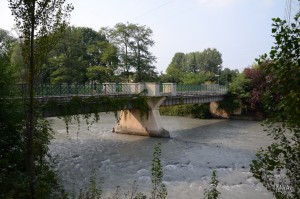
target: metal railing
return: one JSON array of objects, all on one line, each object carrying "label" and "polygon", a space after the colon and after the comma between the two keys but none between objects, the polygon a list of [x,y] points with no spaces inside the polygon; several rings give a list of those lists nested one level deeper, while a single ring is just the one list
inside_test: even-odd
[{"label": "metal railing", "polygon": [[[38,84],[34,85],[34,92],[36,97],[61,96],[76,96],[99,95],[125,95],[140,94],[152,96],[180,95],[187,94],[193,94],[195,95],[203,93],[208,93],[225,94],[227,91],[227,87],[215,84],[205,85],[190,85],[167,83],[160,84],[150,83],[104,83],[102,84]],[[28,85],[22,84],[17,84],[15,85],[9,85],[4,89],[0,89],[1,96],[22,96],[27,94]]]},{"label": "metal railing", "polygon": [[176,89],[176,93],[180,94],[189,93],[197,94],[198,93],[226,93],[227,91],[227,90],[226,86],[224,86],[216,84],[207,84],[195,85],[179,84]]}]

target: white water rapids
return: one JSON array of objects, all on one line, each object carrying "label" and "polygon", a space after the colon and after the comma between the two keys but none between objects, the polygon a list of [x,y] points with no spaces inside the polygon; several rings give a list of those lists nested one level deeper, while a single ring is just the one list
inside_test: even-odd
[{"label": "white water rapids", "polygon": [[116,123],[113,113],[108,114],[101,114],[99,122],[92,125],[88,131],[84,119],[81,123],[79,133],[76,121],[70,126],[69,135],[66,131],[65,124],[60,119],[54,118],[49,119],[55,132],[54,138],[51,142],[50,149],[52,155],[57,157],[57,171],[62,179],[62,183],[68,191],[77,190],[88,186],[90,173],[94,170],[98,177],[103,177],[104,181],[103,188],[105,197],[111,196],[119,185],[122,193],[130,191],[134,180],[138,185],[138,190],[149,194],[151,187],[151,165],[153,150],[156,143],[161,141],[162,147],[162,161],[164,176],[164,182],[167,186],[169,199],[190,199],[203,198],[204,188],[208,188],[213,168],[217,171],[219,183],[218,189],[221,193],[221,199],[272,199],[272,195],[255,179],[249,171],[251,161],[255,156],[257,148],[269,146],[271,140],[266,135],[259,122],[251,121],[219,120],[203,120],[180,117],[161,116],[164,128],[170,131],[171,139],[117,134],[110,132]]}]

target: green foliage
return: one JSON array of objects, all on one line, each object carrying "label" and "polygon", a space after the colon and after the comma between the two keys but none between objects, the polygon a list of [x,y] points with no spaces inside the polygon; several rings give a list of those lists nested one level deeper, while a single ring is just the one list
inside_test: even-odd
[{"label": "green foliage", "polygon": [[[24,163],[26,160],[26,150],[24,129],[25,123],[25,117],[23,104],[19,101],[15,101],[0,99],[0,105],[2,108],[0,116],[0,135],[1,133],[0,142],[1,159],[0,162],[0,183],[1,189],[0,198],[26,198],[30,197],[28,187],[29,179],[26,173],[26,168]],[[61,189],[58,184],[58,179],[51,166],[53,162],[49,159],[50,155],[48,152],[48,148],[49,142],[52,136],[50,131],[49,125],[47,121],[42,119],[37,119],[35,126],[34,146],[33,148],[35,155],[35,174],[36,172],[35,185],[36,190],[35,197],[43,199],[55,197],[59,198],[64,196],[60,192]]]},{"label": "green foliage", "polygon": [[[251,114],[255,113],[257,119],[261,119],[264,113],[264,111],[262,103],[262,99],[263,93],[267,90],[266,81],[265,75],[263,71],[260,67],[252,66],[254,67],[245,68],[241,74],[235,73],[235,71],[230,72],[228,69],[226,73],[226,79],[230,77],[233,78],[231,83],[229,85],[229,92],[227,96],[227,100],[221,102],[219,108],[220,109],[226,110],[227,113],[230,114],[238,108],[243,108],[246,112],[242,114]],[[225,73],[224,71],[220,74]],[[225,78],[225,76],[222,77]]]},{"label": "green foliage", "polygon": [[228,69],[230,68],[225,68],[225,69],[221,71],[220,76],[220,80],[219,78],[220,85],[229,85],[233,80],[235,78],[239,75],[239,71],[237,69],[233,70]]},{"label": "green foliage", "polygon": [[181,78],[182,78],[184,74],[182,70],[178,65],[171,63],[167,69],[167,74],[164,75],[162,79],[162,82],[166,82],[169,83],[167,82],[179,83],[181,82]]},{"label": "green foliage", "polygon": [[59,42],[50,53],[47,61],[44,67],[45,71],[47,71],[43,78],[43,82],[62,83],[73,83],[84,82],[88,80],[97,80],[101,82],[106,81],[105,75],[111,76],[111,74],[116,70],[118,61],[116,55],[117,51],[115,46],[110,43],[106,40],[105,36],[89,28],[81,27],[67,27],[65,31],[61,33]]},{"label": "green foliage", "polygon": [[11,66],[13,73],[13,77],[16,81],[16,83],[24,84],[25,83],[26,75],[26,70],[27,69],[23,68],[24,60],[23,62],[22,51],[21,45],[20,43],[16,43],[13,48],[12,51],[10,61],[11,62]]},{"label": "green foliage", "polygon": [[[0,62],[0,104],[1,108],[0,115],[0,170],[0,185],[1,189],[0,198],[11,197],[18,195],[18,192],[22,192],[24,195],[24,185],[26,176],[25,173],[25,167],[24,163],[25,159],[25,145],[24,141],[25,137],[23,133],[24,121],[24,116],[23,109],[21,101],[14,101],[6,99],[5,97],[10,95],[10,91],[7,86],[11,83],[12,75],[8,70],[8,68],[5,62]],[[4,60],[3,55],[0,59]],[[8,64],[8,57],[6,62]]]},{"label": "green foliage", "polygon": [[221,194],[217,189],[217,187],[219,182],[217,178],[216,170],[213,170],[211,180],[211,185],[210,189],[205,189],[204,191],[204,195],[203,199],[215,199],[219,198],[220,194]]},{"label": "green foliage", "polygon": [[171,62],[166,70],[166,74],[162,76],[162,82],[167,82],[180,83],[182,78],[185,73],[186,63],[186,57],[184,53],[178,52],[177,51],[173,57]]},{"label": "green foliage", "polygon": [[218,71],[223,61],[222,60],[222,55],[217,49],[213,48],[214,49],[208,48],[206,49],[200,53],[199,52],[198,59],[196,54],[196,58],[199,64],[200,70],[201,71],[207,72],[211,72],[215,74],[218,74]]},{"label": "green foliage", "polygon": [[152,188],[151,199],[162,199],[166,198],[167,194],[167,190],[166,185],[162,182],[163,178],[163,172],[160,157],[161,159],[161,143],[159,143],[155,145],[153,154],[152,167],[152,174],[151,178],[152,184]]},{"label": "green foliage", "polygon": [[220,102],[218,108],[219,110],[223,110],[230,115],[231,114],[237,109],[241,107],[242,106],[247,106],[250,96],[250,84],[251,80],[246,78],[244,73],[242,73],[235,76],[229,86],[228,90],[229,92],[226,97],[226,100]]},{"label": "green foliage", "polygon": [[207,75],[204,73],[185,73],[180,79],[183,84],[195,85],[199,85],[205,83],[205,82],[207,79]]},{"label": "green foliage", "polygon": [[299,189],[300,175],[299,168],[300,170],[299,162],[300,164],[299,145],[299,131],[292,134],[287,130],[285,125],[279,124],[265,124],[267,128],[268,135],[274,138],[275,142],[270,145],[267,149],[260,149],[256,155],[256,159],[252,161],[251,167],[251,171],[255,178],[259,179],[266,188],[273,193],[275,197],[280,199],[283,198],[299,198]]},{"label": "green foliage", "polygon": [[109,68],[102,66],[92,66],[87,68],[87,75],[88,79],[93,81],[96,80],[98,81],[96,82],[111,82],[111,79],[113,75],[113,70],[110,68]]},{"label": "green foliage", "polygon": [[[2,51],[0,55],[0,105],[1,107],[0,116],[0,185],[1,189],[0,198],[30,198],[30,191],[28,190],[29,178],[26,172],[26,134],[24,133],[25,125],[25,116],[23,100],[16,100],[7,99],[7,97],[14,97],[15,93],[14,90],[10,89],[9,85],[13,84],[16,79],[13,76],[15,71],[11,70],[9,56],[13,46],[10,46],[10,48]],[[35,179],[36,191],[35,196],[42,199],[55,197],[59,198],[63,196],[60,193],[60,188],[57,182],[57,178],[50,165],[52,161],[48,157],[48,146],[51,135],[47,121],[40,118],[35,119],[35,132],[33,149],[35,154],[34,160],[36,177]]]},{"label": "green foliage", "polygon": [[160,110],[160,114],[164,115],[175,116],[190,116],[194,118],[206,119],[211,118],[212,118],[212,116],[210,112],[209,104],[193,104],[189,105],[181,105],[166,107],[161,107]]},{"label": "green foliage", "polygon": [[185,54],[180,52],[176,53],[173,58],[166,71],[166,75],[164,76],[165,82],[175,82],[177,83],[182,82],[186,84],[186,82],[191,83],[202,83],[207,80],[211,80],[215,81],[216,79],[215,75],[219,73],[220,66],[222,63],[222,54],[215,49],[208,48],[201,52],[194,52]]},{"label": "green foliage", "polygon": [[[153,32],[150,28],[136,24],[128,23],[126,24],[122,23],[118,23],[112,28],[102,28],[100,32],[106,35],[110,42],[116,45],[118,49],[118,56],[120,69],[122,76],[125,76],[125,81],[130,81],[134,80],[136,82],[148,81],[152,81],[157,79],[157,75],[154,69],[153,63],[156,59],[148,49],[153,46],[154,42],[151,37]],[[135,77],[130,77],[130,71],[135,70]]]},{"label": "green foliage", "polygon": [[237,76],[237,77],[233,79],[233,81],[229,86],[229,92],[234,95],[235,95],[244,103],[246,103],[248,98],[250,97],[250,89],[249,84],[250,86],[250,80],[246,78],[244,73],[242,73]]},{"label": "green foliage", "polygon": [[23,189],[19,190],[12,189],[18,194],[16,198],[53,198],[52,192],[55,187],[56,182],[55,175],[50,168],[46,159],[48,152],[47,146],[50,138],[49,127],[45,121],[40,117],[36,111],[36,105],[34,101],[34,84],[37,80],[46,59],[47,54],[53,46],[57,40],[57,33],[64,29],[65,25],[73,6],[69,4],[65,4],[65,0],[46,1],[38,0],[29,0],[25,1],[13,0],[8,0],[8,4],[13,16],[15,17],[16,27],[21,35],[22,39],[21,47],[22,47],[23,64],[27,79],[24,80],[28,86],[27,92],[23,99],[25,103],[21,110],[25,110],[22,126],[24,138],[22,141],[26,147],[23,151],[24,160],[22,165],[25,165],[25,171],[18,170],[25,174],[21,185]]},{"label": "green foliage", "polygon": [[300,111],[299,107],[300,101],[300,48],[299,44],[300,36],[300,11],[295,15],[295,22],[289,25],[285,21],[278,18],[273,19],[273,26],[272,30],[273,36],[276,40],[275,45],[270,52],[269,56],[263,55],[258,61],[267,76],[267,83],[268,89],[264,95],[264,100],[265,110],[267,111],[268,117],[264,124],[269,136],[273,138],[274,142],[268,148],[259,150],[251,166],[251,170],[254,176],[262,182],[265,187],[273,193],[276,198],[300,198],[300,155],[299,151],[300,141]]}]

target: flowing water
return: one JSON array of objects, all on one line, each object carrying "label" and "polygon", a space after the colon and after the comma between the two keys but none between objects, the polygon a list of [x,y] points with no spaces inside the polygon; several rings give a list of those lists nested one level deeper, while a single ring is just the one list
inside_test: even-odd
[{"label": "flowing water", "polygon": [[93,171],[100,177],[104,179],[103,188],[105,196],[111,196],[118,186],[120,186],[120,192],[124,193],[131,190],[134,180],[138,185],[138,190],[147,193],[151,192],[151,163],[154,146],[159,141],[162,145],[162,161],[164,176],[164,182],[167,186],[169,199],[185,199],[202,198],[204,189],[209,187],[212,170],[217,170],[219,182],[218,190],[222,193],[220,198],[233,199],[269,199],[274,197],[249,173],[251,160],[255,157],[256,150],[260,147],[265,147],[270,144],[271,140],[267,138],[259,122],[251,121],[217,120],[203,120],[180,117],[162,116],[162,121],[165,128],[170,131],[171,139],[117,134],[110,132],[117,121],[112,113],[108,114],[101,114],[99,122],[92,125],[89,129],[85,121],[81,122],[79,131],[76,121],[71,126],[68,134],[64,124],[60,119],[54,118],[49,119],[55,132],[55,137],[52,141],[50,147],[51,154],[57,157],[57,170],[62,179],[63,184],[68,191],[75,190],[75,192],[88,186],[90,175]]}]

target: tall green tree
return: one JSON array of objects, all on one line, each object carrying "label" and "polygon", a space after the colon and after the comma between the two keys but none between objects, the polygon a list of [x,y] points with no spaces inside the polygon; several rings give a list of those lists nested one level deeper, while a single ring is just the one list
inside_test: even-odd
[{"label": "tall green tree", "polygon": [[258,151],[256,158],[252,163],[251,170],[256,178],[260,180],[267,189],[273,193],[276,198],[300,198],[300,121],[300,110],[299,106],[300,102],[300,47],[299,43],[300,39],[300,11],[295,16],[295,20],[290,26],[286,21],[279,18],[273,19],[272,32],[275,39],[275,45],[271,50],[268,57],[266,54],[260,57],[259,62],[267,76],[267,80],[268,88],[265,92],[264,99],[264,103],[268,114],[268,118],[265,122],[265,126],[269,136],[273,138],[274,142],[265,149]]},{"label": "tall green tree", "polygon": [[45,61],[47,54],[57,39],[53,33],[64,28],[67,22],[66,20],[69,16],[70,11],[74,8],[69,4],[65,4],[65,0],[46,0],[48,1],[40,0],[7,0],[12,13],[15,18],[16,25],[23,39],[22,50],[24,65],[28,70],[27,78],[26,82],[28,86],[27,97],[25,98],[26,102],[25,134],[26,146],[26,173],[29,183],[28,182],[29,193],[28,198],[36,198],[37,189],[36,188],[37,184],[36,165],[36,151],[34,150],[35,142],[34,143],[35,137],[42,136],[37,133],[43,133],[43,128],[38,130],[37,126],[38,124],[37,116],[35,111],[34,94],[33,87],[37,76],[40,71],[42,63]]},{"label": "tall green tree", "polygon": [[156,59],[149,50],[149,47],[151,47],[154,45],[154,41],[151,39],[153,31],[145,26],[141,26],[133,24],[132,39],[131,45],[130,46],[134,53],[133,54],[133,65],[136,71],[136,76],[135,81],[137,82],[141,82],[147,80],[149,75],[148,71],[154,71],[155,67],[152,64],[155,60]]},{"label": "tall green tree", "polygon": [[213,48],[214,49],[208,48],[207,48],[199,54],[198,61],[200,68],[201,71],[208,72],[215,74],[218,74],[218,70],[219,70],[222,63],[222,55],[217,49]]},{"label": "tall green tree", "polygon": [[[173,57],[169,66],[173,67],[178,69],[182,71],[186,71],[186,69],[185,69],[187,64],[186,57],[186,55],[185,54],[181,52],[177,52]],[[167,72],[168,74],[168,69],[169,67],[167,68]]]},{"label": "tall green tree", "polygon": [[186,65],[186,58],[185,54],[181,52],[177,52],[173,57],[170,64],[169,65],[166,70],[166,80],[170,82],[178,83],[181,82],[181,78],[183,77],[185,71]]},{"label": "tall green tree", "polygon": [[105,68],[109,68],[114,71],[116,69],[118,61],[116,55],[117,51],[115,47],[110,43],[106,40],[105,36],[95,31],[90,28],[82,27],[67,27],[65,31],[61,35],[60,41],[50,53],[48,57],[48,61],[45,65],[45,70],[48,73],[45,76],[44,81],[49,81],[53,83],[82,83],[90,80],[87,75],[87,71],[88,67],[101,66]]},{"label": "tall green tree", "polygon": [[152,37],[152,30],[148,27],[130,23],[125,24],[123,23],[118,23],[112,28],[103,28],[99,31],[106,35],[110,42],[116,45],[118,49],[119,70],[122,76],[124,76],[127,81],[130,81],[130,76],[135,75],[134,81],[145,81],[158,77],[154,70],[153,62],[155,62],[155,58],[149,50],[149,48],[153,46],[154,42],[151,37]]},{"label": "tall green tree", "polygon": [[[201,51],[188,53],[186,54],[178,52],[174,56],[166,71],[166,74],[164,78],[172,82],[185,82],[182,80],[186,80],[191,77],[194,77],[191,82],[195,82],[199,83],[208,80],[215,81],[217,79],[215,75],[219,75],[219,70],[221,70],[222,56],[220,52],[215,49],[208,48],[201,52]],[[205,74],[205,80],[203,81],[203,74]]]},{"label": "tall green tree", "polygon": [[119,63],[120,69],[122,73],[125,76],[129,79],[130,71],[132,67],[132,60],[133,54],[130,48],[130,44],[132,36],[133,28],[133,24],[129,24],[119,23],[112,28],[107,27],[100,30],[100,33],[105,34],[109,40],[111,42],[117,46],[118,48],[118,57],[120,62]]}]

